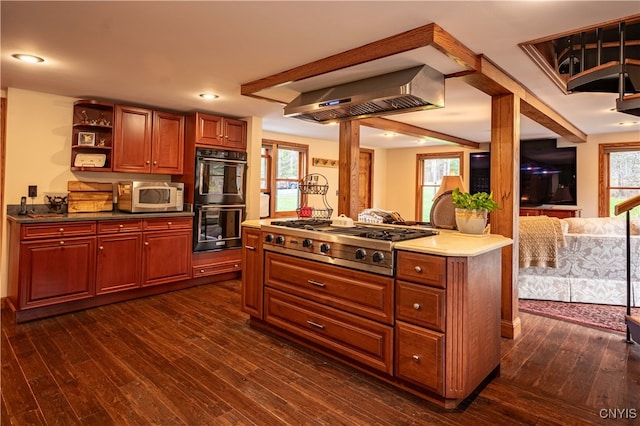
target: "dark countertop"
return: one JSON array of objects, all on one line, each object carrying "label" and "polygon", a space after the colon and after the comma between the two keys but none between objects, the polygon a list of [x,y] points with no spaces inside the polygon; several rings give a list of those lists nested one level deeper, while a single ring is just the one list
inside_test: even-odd
[{"label": "dark countertop", "polygon": [[[193,211],[173,212],[135,213],[124,212],[116,210],[107,212],[65,213],[60,214],[54,213],[49,213],[47,207],[43,205],[38,205],[34,206],[34,213],[29,215],[18,215],[20,205],[9,205],[7,208],[7,220],[22,224],[37,223],[69,222],[76,221],[139,219],[169,217],[194,217]],[[28,206],[30,210],[32,206]]]}]

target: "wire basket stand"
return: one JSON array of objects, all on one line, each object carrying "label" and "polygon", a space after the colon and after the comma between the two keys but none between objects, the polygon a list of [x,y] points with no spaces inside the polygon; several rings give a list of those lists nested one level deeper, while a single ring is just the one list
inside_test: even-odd
[{"label": "wire basket stand", "polygon": [[[301,207],[296,210],[299,218],[328,219],[332,216],[333,210],[329,205],[326,199],[326,195],[329,187],[326,177],[320,174],[315,173],[304,176],[301,180],[299,186],[299,190],[301,194],[301,201],[307,204]],[[308,206],[309,198],[310,195],[317,195],[321,197],[323,207],[319,208]]]}]

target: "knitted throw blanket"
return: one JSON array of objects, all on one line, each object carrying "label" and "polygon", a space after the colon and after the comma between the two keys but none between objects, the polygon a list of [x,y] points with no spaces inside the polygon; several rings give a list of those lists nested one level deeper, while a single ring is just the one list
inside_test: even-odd
[{"label": "knitted throw blanket", "polygon": [[557,263],[558,247],[564,247],[566,243],[559,218],[544,216],[523,216],[519,218],[519,265],[521,268],[534,267],[548,267],[557,268]]}]

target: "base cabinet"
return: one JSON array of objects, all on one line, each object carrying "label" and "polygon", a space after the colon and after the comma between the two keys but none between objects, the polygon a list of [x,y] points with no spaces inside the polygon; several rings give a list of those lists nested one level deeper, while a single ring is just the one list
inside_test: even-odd
[{"label": "base cabinet", "polygon": [[446,408],[454,408],[499,368],[500,356],[501,250],[497,249],[471,257],[438,256],[410,251],[397,250],[395,278],[357,271],[325,263],[262,250],[260,232],[256,228],[243,231],[243,261],[245,268],[243,276],[242,309],[251,315],[252,324],[267,329],[347,363],[387,382]]},{"label": "base cabinet", "polygon": [[243,267],[241,297],[241,307],[243,311],[258,319],[263,319],[263,259],[262,242],[260,230],[248,228],[242,228],[242,263]]},{"label": "base cabinet", "polygon": [[126,299],[135,295],[129,292],[148,287],[191,279],[191,259],[192,217],[178,217],[169,219],[165,218],[21,224],[9,220],[9,292],[7,301],[19,322]]},{"label": "base cabinet", "polygon": [[95,251],[96,237],[60,238],[23,242],[20,248],[22,264],[19,286],[22,290],[19,297],[21,305],[28,308],[43,306],[92,297],[95,292],[94,278],[95,274]]}]

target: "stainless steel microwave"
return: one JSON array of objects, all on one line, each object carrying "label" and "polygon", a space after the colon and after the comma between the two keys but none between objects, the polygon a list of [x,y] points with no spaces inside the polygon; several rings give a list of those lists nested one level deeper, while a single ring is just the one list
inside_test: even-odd
[{"label": "stainless steel microwave", "polygon": [[184,201],[184,184],[175,182],[124,181],[126,182],[118,182],[117,190],[118,198],[117,205],[119,210],[130,212],[162,212],[183,211]]}]

